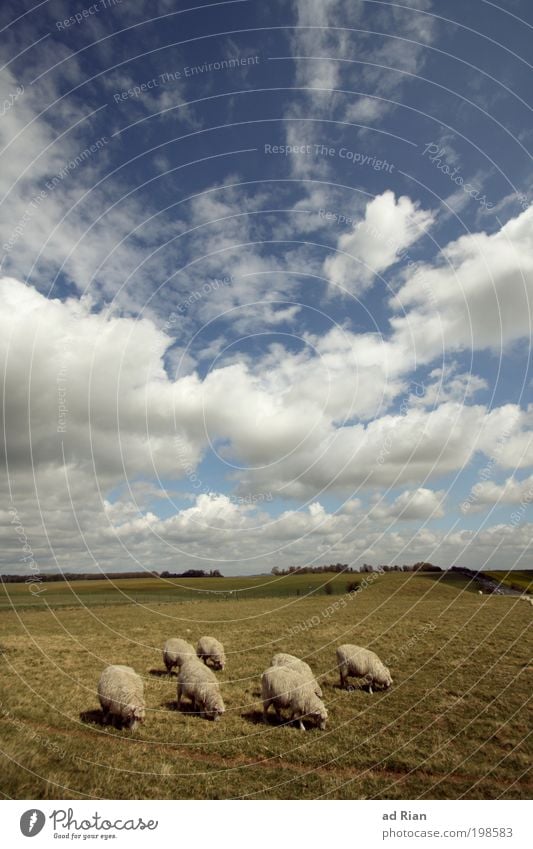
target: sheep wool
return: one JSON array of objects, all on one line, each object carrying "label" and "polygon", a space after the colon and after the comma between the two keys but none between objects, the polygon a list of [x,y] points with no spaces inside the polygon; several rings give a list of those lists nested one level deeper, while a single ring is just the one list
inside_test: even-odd
[{"label": "sheep wool", "polygon": [[374,688],[387,689],[393,682],[389,670],[375,653],[365,648],[349,644],[345,644],[338,647],[336,652],[340,676],[340,688],[346,687],[348,677],[364,678],[369,687],[370,694]]},{"label": "sheep wool", "polygon": [[163,650],[163,659],[169,675],[174,667],[180,667],[188,657],[195,657],[196,655],[193,646],[185,640],[178,638],[171,638],[166,641]]},{"label": "sheep wool", "polygon": [[270,704],[274,707],[278,720],[282,720],[281,710],[287,709],[290,714],[290,719],[298,721],[300,730],[304,730],[303,717],[311,718],[321,730],[325,730],[328,715],[327,710],[322,700],[316,695],[313,685],[300,671],[288,666],[272,666],[263,673],[262,682],[263,719],[267,722],[267,714]]},{"label": "sheep wool", "polygon": [[131,667],[116,665],[110,665],[101,674],[98,685],[98,695],[104,715],[104,723],[112,721],[134,731],[138,724],[144,722],[145,716],[144,685],[141,678]]},{"label": "sheep wool", "polygon": [[214,669],[220,670],[224,669],[226,662],[224,647],[218,640],[210,636],[204,636],[200,638],[197,647],[197,655],[207,666],[210,662]]},{"label": "sheep wool", "polygon": [[177,686],[177,705],[180,709],[183,696],[191,700],[194,711],[217,722],[225,712],[225,708],[219,688],[219,683],[213,671],[196,659],[188,658],[182,665],[179,671]]},{"label": "sheep wool", "polygon": [[311,683],[313,683],[315,694],[320,698],[322,698],[323,694],[320,686],[317,681],[311,668],[306,662],[295,656],[287,653],[276,653],[271,660],[271,666],[284,666],[292,668],[301,672],[304,677]]}]

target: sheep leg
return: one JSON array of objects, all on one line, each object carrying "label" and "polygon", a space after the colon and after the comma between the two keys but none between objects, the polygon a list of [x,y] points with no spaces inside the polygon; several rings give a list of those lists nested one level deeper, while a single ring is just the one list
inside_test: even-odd
[{"label": "sheep leg", "polygon": [[269,702],[264,702],[263,705],[263,722],[266,723],[268,722],[268,718],[267,713],[268,713],[268,709],[271,703]]},{"label": "sheep leg", "polygon": [[373,694],[372,683],[373,682],[369,682],[368,686],[368,690],[370,694]]},{"label": "sheep leg", "polygon": [[348,680],[348,669],[344,666],[339,667],[340,677],[340,685],[341,689],[349,689],[347,684]]},{"label": "sheep leg", "polygon": [[303,719],[301,715],[299,715],[293,714],[293,715],[292,719],[297,721],[299,730],[305,731],[305,727],[303,723]]},{"label": "sheep leg", "polygon": [[181,684],[178,684],[177,691],[177,708],[180,709],[181,707],[182,689]]}]

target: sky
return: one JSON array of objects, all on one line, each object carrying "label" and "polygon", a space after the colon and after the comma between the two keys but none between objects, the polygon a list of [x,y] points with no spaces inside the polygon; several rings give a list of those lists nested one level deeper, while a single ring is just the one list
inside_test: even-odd
[{"label": "sky", "polygon": [[2,368],[3,426],[0,486],[0,571],[10,573],[218,569],[224,574],[258,574],[285,567],[337,563],[408,564],[423,560],[445,567],[532,569],[533,415],[530,350],[533,288],[533,221],[531,75],[533,17],[527,0],[405,0],[401,4],[375,0],[232,0],[215,3],[109,0],[87,3],[4,1],[0,11],[0,355]]}]

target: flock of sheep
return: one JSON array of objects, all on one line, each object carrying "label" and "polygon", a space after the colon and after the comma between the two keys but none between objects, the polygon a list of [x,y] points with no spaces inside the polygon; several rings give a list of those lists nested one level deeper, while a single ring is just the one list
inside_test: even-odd
[{"label": "flock of sheep", "polygon": [[[223,645],[213,637],[205,636],[199,640],[196,651],[188,641],[177,638],[168,639],[163,650],[163,658],[169,676],[174,668],[178,669],[177,690],[177,705],[180,709],[183,697],[190,700],[193,710],[208,719],[219,720],[225,711],[218,680],[213,670],[223,670],[227,661]],[[311,668],[306,662],[290,654],[278,653],[272,658],[271,665],[262,675],[261,694],[265,722],[269,707],[273,706],[278,720],[282,720],[281,710],[288,710],[290,721],[297,721],[300,729],[304,730],[303,718],[307,718],[323,731],[326,727],[328,713],[322,698],[323,694]],[[131,667],[111,665],[102,672],[98,686],[98,693],[105,723],[112,721],[117,725],[133,730],[146,719],[143,680]],[[391,686],[392,680],[389,670],[373,651],[346,643],[336,649],[341,688],[348,687],[348,677],[361,678],[372,694],[373,688],[385,689]]]}]

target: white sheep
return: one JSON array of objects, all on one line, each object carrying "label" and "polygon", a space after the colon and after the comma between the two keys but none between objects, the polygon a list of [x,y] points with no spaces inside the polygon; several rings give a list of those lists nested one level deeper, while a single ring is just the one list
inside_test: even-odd
[{"label": "white sheep", "polygon": [[181,708],[181,701],[184,696],[190,699],[194,710],[208,718],[218,721],[225,711],[225,707],[220,692],[218,680],[212,670],[194,658],[187,658],[181,667],[178,674],[177,693],[177,707]]},{"label": "white sheep", "polygon": [[311,683],[313,683],[315,692],[318,697],[322,698],[323,694],[320,686],[317,681],[311,668],[306,662],[295,656],[287,653],[282,652],[274,655],[271,661],[271,666],[284,666],[292,668],[301,672],[304,677]]},{"label": "white sheep", "polygon": [[355,677],[364,678],[369,687],[369,692],[372,693],[372,687],[386,689],[392,685],[393,681],[389,670],[375,653],[367,649],[352,644],[344,644],[337,648],[337,659],[339,668],[341,689],[347,686],[347,677]]},{"label": "white sheep", "polygon": [[226,659],[223,645],[216,639],[210,636],[202,636],[198,642],[196,655],[207,665],[209,660],[215,669],[221,670],[225,668]]},{"label": "white sheep", "polygon": [[145,722],[145,707],[143,682],[139,675],[130,667],[118,665],[110,665],[101,674],[98,685],[98,694],[104,717],[104,724],[112,720],[116,724],[135,730],[139,722]]},{"label": "white sheep", "polygon": [[196,657],[195,651],[192,645],[184,640],[179,638],[171,638],[166,641],[163,650],[163,658],[168,673],[171,674],[172,668],[181,666],[187,657]]},{"label": "white sheep", "polygon": [[328,715],[327,710],[322,700],[316,695],[312,683],[300,672],[292,667],[284,666],[272,666],[262,674],[262,683],[263,721],[267,721],[268,708],[273,704],[278,720],[282,721],[281,710],[286,709],[290,711],[290,720],[298,720],[300,730],[304,730],[303,717],[310,717],[321,730],[325,730]]}]

